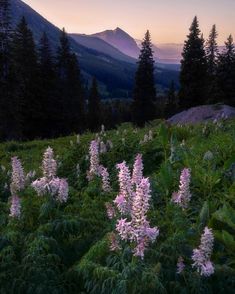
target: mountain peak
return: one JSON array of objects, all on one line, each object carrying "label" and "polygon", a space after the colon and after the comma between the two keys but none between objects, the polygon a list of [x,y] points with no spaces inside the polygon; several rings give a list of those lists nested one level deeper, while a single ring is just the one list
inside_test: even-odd
[{"label": "mountain peak", "polygon": [[115,27],[117,28],[113,30],[108,30],[98,33],[92,35],[95,36],[103,40],[119,50],[125,54],[132,57],[137,58],[139,54],[139,49],[134,39],[127,33],[119,27]]}]

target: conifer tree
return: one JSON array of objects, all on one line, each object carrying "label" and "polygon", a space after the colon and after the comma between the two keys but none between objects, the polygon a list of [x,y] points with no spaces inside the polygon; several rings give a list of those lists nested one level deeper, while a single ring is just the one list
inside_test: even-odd
[{"label": "conifer tree", "polygon": [[17,133],[19,137],[32,138],[39,135],[38,131],[40,123],[40,101],[38,85],[38,69],[37,58],[34,41],[32,33],[27,24],[26,19],[22,17],[13,35],[12,50],[13,68],[15,80],[14,87],[14,95],[15,99],[14,112],[16,116]]},{"label": "conifer tree", "polygon": [[57,59],[58,69],[59,82],[60,84],[59,89],[61,94],[60,98],[61,116],[61,127],[63,133],[68,134],[72,132],[84,130],[85,124],[85,105],[82,86],[80,69],[78,63],[77,56],[71,52],[68,36],[63,28],[61,35],[60,41],[60,45],[58,49]]},{"label": "conifer tree", "polygon": [[40,40],[39,49],[39,68],[40,90],[40,97],[41,105],[40,103],[41,125],[41,136],[46,137],[56,136],[58,128],[57,126],[57,122],[59,115],[57,100],[58,95],[57,88],[57,83],[55,67],[55,63],[52,54],[50,43],[46,33],[44,32]]},{"label": "conifer tree", "polygon": [[0,0],[0,80],[5,80],[9,72],[10,52],[10,45],[12,33],[10,17],[10,4],[9,0]]},{"label": "conifer tree", "polygon": [[235,46],[234,44],[232,35],[230,35],[225,43],[226,48],[225,49],[219,57],[218,66],[218,70],[217,74],[218,78],[218,82],[221,96],[220,101],[221,102],[226,103],[232,106],[235,106],[235,86],[234,88],[235,82]]},{"label": "conifer tree", "polygon": [[12,134],[12,126],[11,128],[12,121],[10,120],[11,114],[11,106],[12,97],[11,86],[10,79],[11,81],[10,72],[10,46],[12,34],[11,26],[10,9],[10,4],[9,0],[0,0],[0,122],[1,120],[0,128],[0,140],[2,139],[11,138]]},{"label": "conifer tree", "polygon": [[97,82],[95,78],[93,78],[92,85],[90,90],[90,94],[88,100],[88,120],[87,118],[89,128],[91,131],[95,131],[99,129],[100,129],[101,121],[101,105],[100,96],[98,90]]},{"label": "conifer tree", "polygon": [[217,72],[218,58],[219,52],[217,42],[216,40],[218,35],[216,28],[216,25],[213,25],[206,45],[206,50],[208,69],[208,88],[207,95],[208,97],[207,102],[210,103],[214,103],[218,102],[218,91],[219,93],[217,82],[217,75],[216,77]]},{"label": "conifer tree", "polygon": [[173,115],[177,112],[178,107],[177,98],[176,92],[175,85],[174,81],[172,81],[169,88],[167,96],[167,100],[165,108],[165,116],[168,117],[172,116]]},{"label": "conifer tree", "polygon": [[155,118],[155,107],[156,93],[154,75],[154,64],[153,53],[150,35],[149,31],[147,31],[144,39],[142,43],[142,47],[141,52],[139,57],[138,66],[135,77],[135,83],[133,97],[133,119],[136,124],[141,126],[146,122]]},{"label": "conifer tree", "polygon": [[183,51],[182,56],[180,78],[181,86],[179,94],[180,102],[180,107],[184,109],[206,103],[207,77],[207,65],[206,54],[204,48],[204,40],[201,34],[197,17],[195,17],[190,28],[190,32],[188,38],[185,42]]}]

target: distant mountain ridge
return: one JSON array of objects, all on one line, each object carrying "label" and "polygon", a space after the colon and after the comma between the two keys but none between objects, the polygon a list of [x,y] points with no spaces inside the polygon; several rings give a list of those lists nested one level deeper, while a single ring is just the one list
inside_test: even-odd
[{"label": "distant mountain ridge", "polygon": [[132,63],[136,63],[136,59],[131,57],[130,56],[125,54],[116,48],[100,38],[96,37],[96,36],[81,34],[70,34],[71,37],[78,43],[88,48],[96,50],[100,52],[102,52],[118,60],[122,60],[123,61]]},{"label": "distant mountain ridge", "polygon": [[136,43],[134,39],[127,33],[120,28],[118,26],[116,29],[112,30],[108,30],[98,33],[92,34],[91,36],[97,37],[103,40],[118,49],[125,54],[134,58],[137,58],[139,54],[139,48]]},{"label": "distant mountain ridge", "polygon": [[[99,43],[96,38],[97,43],[92,45],[95,39],[97,34],[93,34],[91,39],[80,37],[80,42],[76,41],[77,36],[69,37],[71,46],[71,48],[78,57],[79,63],[86,83],[90,81],[93,76],[97,78],[101,87],[103,97],[112,98],[116,98],[131,97],[132,90],[133,90],[134,78],[137,65],[135,60],[118,49],[104,41]],[[61,32],[60,29],[55,26],[22,1],[20,0],[11,0],[12,19],[14,27],[18,23],[21,17],[25,16],[27,23],[32,31],[37,45],[38,45],[43,32],[45,31],[48,36],[55,53],[59,44],[59,40]],[[166,89],[172,80],[174,80],[177,86],[178,82],[178,72],[173,68],[168,68],[160,65],[156,71],[156,82],[158,86],[158,89]],[[134,39],[117,27],[116,34],[119,38],[122,36],[125,41],[124,43],[120,42],[125,47],[128,42],[132,43],[131,52],[135,52],[137,54],[138,47]],[[88,40],[91,44],[84,44]],[[81,39],[87,39],[82,41]]]}]

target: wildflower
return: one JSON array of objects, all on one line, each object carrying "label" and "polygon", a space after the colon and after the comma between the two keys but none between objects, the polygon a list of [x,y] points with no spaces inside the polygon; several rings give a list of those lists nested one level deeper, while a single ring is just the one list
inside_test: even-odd
[{"label": "wildflower", "polygon": [[191,198],[190,187],[190,179],[191,175],[190,173],[190,169],[186,168],[184,168],[181,173],[180,180],[179,190],[178,192],[174,192],[172,196],[172,201],[184,209],[188,207],[188,203],[189,203]]},{"label": "wildflower", "polygon": [[104,142],[102,140],[100,143],[100,153],[103,154],[101,153],[106,153],[107,152],[107,148]]},{"label": "wildflower", "polygon": [[109,174],[107,168],[106,168],[102,166],[100,166],[99,174],[101,175],[102,179],[102,188],[104,192],[110,192],[111,190],[110,182],[109,178]]},{"label": "wildflower", "polygon": [[51,194],[51,196],[55,198],[57,201],[62,202],[66,202],[68,197],[68,184],[66,180],[56,177],[57,165],[56,159],[55,161],[54,159],[54,155],[53,150],[49,147],[48,147],[45,152],[43,158],[42,167],[43,173],[43,177],[34,181],[31,185],[35,190],[37,192],[38,196],[42,196],[46,194]]},{"label": "wildflower", "polygon": [[108,140],[107,142],[107,146],[108,150],[111,150],[113,148],[113,144],[111,140]]},{"label": "wildflower", "polygon": [[204,232],[201,237],[201,243],[199,247],[199,248],[193,250],[193,253],[192,258],[194,262],[192,266],[192,267],[196,267],[198,272],[203,276],[207,277],[213,274],[214,272],[214,267],[210,259],[212,253],[213,247],[214,237],[212,231],[212,230],[207,227],[205,227]]},{"label": "wildflower", "polygon": [[130,171],[125,161],[120,164],[117,164],[117,169],[119,169],[118,180],[119,178],[119,194],[116,198],[114,202],[115,203],[116,203],[118,208],[121,213],[126,213],[130,212],[133,194],[132,186],[132,182],[130,174]]},{"label": "wildflower", "polygon": [[136,184],[136,185],[140,184],[141,181],[143,176],[143,168],[142,155],[140,154],[139,153],[136,157],[133,169],[132,178],[132,184]]},{"label": "wildflower", "polygon": [[68,196],[68,184],[66,180],[64,179],[60,179],[59,187],[57,196],[56,197],[59,202],[64,203],[62,202],[67,202]]},{"label": "wildflower", "polygon": [[20,161],[17,157],[12,157],[11,162],[12,160],[12,167],[11,184],[11,192],[13,196],[16,192],[17,192],[21,190],[25,187],[25,180],[24,171]]},{"label": "wildflower", "polygon": [[110,250],[112,251],[116,251],[121,249],[121,248],[118,241],[116,236],[115,233],[111,233],[107,236],[109,237],[110,245]]},{"label": "wildflower", "polygon": [[91,141],[89,149],[90,161],[90,167],[89,171],[90,179],[92,179],[95,175],[99,175],[99,149],[97,141],[93,140],[94,141]]},{"label": "wildflower", "polygon": [[102,123],[101,128],[101,134],[104,134],[105,132],[105,127]]},{"label": "wildflower", "polygon": [[148,135],[149,141],[152,141],[153,139],[153,134],[152,130],[149,130],[149,134]]},{"label": "wildflower", "polygon": [[112,204],[110,203],[106,203],[105,205],[106,207],[107,215],[109,219],[113,219],[116,215],[115,209],[114,208]]},{"label": "wildflower", "polygon": [[136,246],[134,250],[134,255],[143,258],[144,256],[144,252],[149,242],[154,242],[159,234],[159,230],[157,227],[151,228],[147,219],[147,212],[149,208],[149,201],[151,197],[150,183],[148,178],[143,178],[140,183],[137,187],[135,196],[133,200],[132,213],[132,219],[131,224],[133,228],[133,234],[132,239],[136,242]]},{"label": "wildflower", "polygon": [[183,271],[185,267],[184,260],[182,256],[181,255],[178,259],[177,266],[177,274],[181,274]]},{"label": "wildflower", "polygon": [[116,225],[116,229],[120,236],[122,240],[128,240],[128,239],[132,233],[132,229],[131,222],[127,222],[127,221],[126,217],[125,219],[120,218],[122,219],[119,219]]},{"label": "wildflower", "polygon": [[20,218],[21,212],[21,208],[20,199],[17,195],[13,195],[15,196],[12,196],[11,201],[10,213],[10,217],[16,218]]},{"label": "wildflower", "polygon": [[55,159],[54,158],[54,153],[52,148],[48,147],[45,152],[43,156],[43,160],[42,167],[44,177],[48,180],[50,180],[54,177],[56,176],[57,168],[57,164]]}]

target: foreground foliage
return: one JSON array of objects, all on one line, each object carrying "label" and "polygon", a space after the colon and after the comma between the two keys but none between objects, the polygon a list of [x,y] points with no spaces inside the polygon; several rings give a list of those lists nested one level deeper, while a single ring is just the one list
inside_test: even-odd
[{"label": "foreground foliage", "polygon": [[[157,121],[142,129],[133,129],[131,125],[125,123],[116,130],[107,132],[103,129],[99,135],[88,133],[80,137],[70,137],[47,141],[34,141],[26,143],[11,142],[0,145],[1,168],[0,177],[0,293],[224,293],[232,293],[235,286],[235,151],[235,121],[196,126],[179,126],[171,127]],[[127,242],[123,244],[122,250],[116,252],[110,251],[110,233],[115,229],[115,220],[110,220],[106,213],[106,203],[114,201],[119,191],[117,165],[125,160],[128,166],[132,167],[137,154],[142,154],[144,164],[143,177],[149,177],[151,188],[151,200],[147,218],[153,227],[159,227],[159,235],[156,241],[150,244],[143,259],[133,255],[131,245]],[[58,168],[58,177],[67,179],[69,186],[68,202],[55,201],[51,195],[38,196],[30,183],[43,176],[40,167],[43,153],[48,146],[52,147],[57,158]],[[212,229],[214,236],[214,246],[211,258],[214,266],[214,274],[204,278],[193,266],[193,250],[200,247],[200,239],[205,227]],[[11,159],[15,155],[21,160],[26,174],[31,171],[31,176],[26,177],[26,187],[17,193],[22,203],[20,218],[9,217],[10,207]],[[90,166],[88,154],[90,142],[98,136],[107,147],[99,156],[99,161],[109,172],[111,188],[104,192],[101,178],[95,175],[89,182],[87,177]],[[191,173],[190,194],[190,201],[184,209],[172,201],[173,192],[178,191],[181,172],[185,168],[189,168]],[[178,271],[177,264],[183,257],[184,267],[182,271]]]}]

